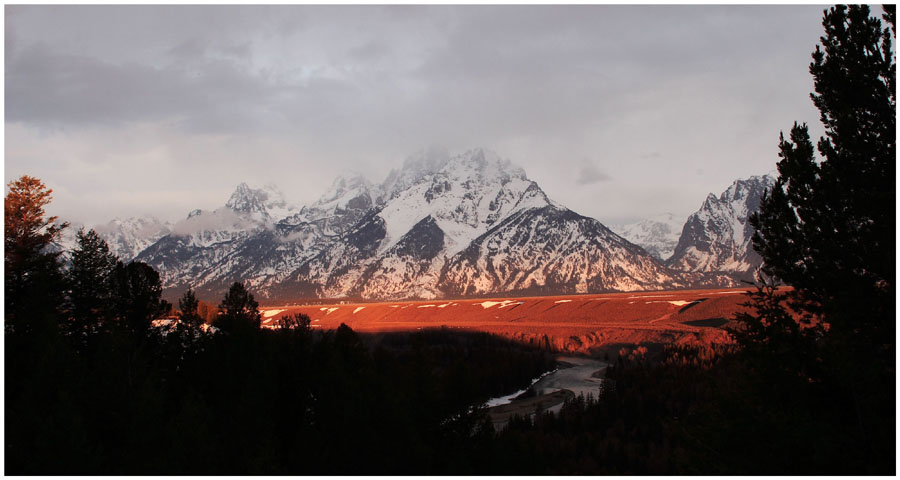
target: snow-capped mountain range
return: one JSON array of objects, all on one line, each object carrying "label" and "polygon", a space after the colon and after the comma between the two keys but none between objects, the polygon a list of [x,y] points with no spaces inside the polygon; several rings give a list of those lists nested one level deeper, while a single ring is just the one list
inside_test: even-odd
[{"label": "snow-capped mountain range", "polygon": [[[91,228],[107,243],[110,252],[126,263],[132,260],[142,251],[163,237],[171,232],[172,223],[168,222],[163,222],[153,216],[133,217],[124,219],[116,218],[104,224],[97,225]],[[88,227],[79,223],[69,225],[69,227],[63,230],[56,249],[62,250],[64,259],[68,257],[68,252],[77,247],[77,232],[83,229],[87,231]]]},{"label": "snow-capped mountain range", "polygon": [[675,215],[671,213],[665,213],[631,223],[610,225],[611,229],[624,238],[644,248],[651,255],[659,260],[664,261],[673,255],[682,231],[685,217]]},{"label": "snow-capped mountain range", "polygon": [[408,159],[400,170],[391,172],[383,183],[375,186],[360,176],[339,177],[319,200],[278,219],[266,202],[277,197],[241,184],[223,208],[210,212],[196,211],[173,226],[171,232],[136,256],[160,271],[165,288],[183,291],[189,284],[203,294],[218,295],[232,282],[240,279],[263,298],[334,297],[354,296],[368,299],[435,298],[444,296],[518,292],[576,292],[649,289],[684,285],[660,263],[592,218],[583,217],[554,202],[522,170],[488,150],[478,149],[454,156],[425,151]]},{"label": "snow-capped mountain range", "polygon": [[[647,290],[733,284],[732,277],[719,275],[752,263],[737,247],[746,248],[749,233],[736,223],[759,204],[755,190],[736,186],[690,217],[678,242],[673,242],[674,215],[663,216],[619,231],[636,242],[632,243],[594,219],[582,216],[551,200],[521,169],[488,150],[476,149],[454,156],[438,151],[423,151],[408,158],[401,169],[391,171],[383,182],[376,185],[356,173],[338,177],[317,201],[302,207],[291,206],[273,185],[256,189],[241,183],[223,206],[212,211],[195,210],[171,226],[154,219],[116,220],[98,229],[120,258],[146,262],[159,271],[168,296],[178,296],[191,285],[203,298],[219,298],[233,281],[243,281],[260,299],[283,300],[313,297],[381,299],[422,298],[521,293],[544,294]],[[736,236],[727,260],[722,254],[727,235]],[[728,221],[710,220],[726,214]],[[670,250],[676,254],[663,262]]]}]

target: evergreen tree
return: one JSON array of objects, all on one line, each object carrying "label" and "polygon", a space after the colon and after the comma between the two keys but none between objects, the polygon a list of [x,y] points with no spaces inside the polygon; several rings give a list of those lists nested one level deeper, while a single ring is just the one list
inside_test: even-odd
[{"label": "evergreen tree", "polygon": [[55,328],[56,316],[62,301],[62,276],[59,258],[58,240],[63,229],[67,227],[69,223],[58,223],[56,216],[46,217],[44,207],[50,203],[52,190],[47,188],[38,178],[23,176],[17,180],[9,183],[5,204],[5,324],[8,331],[26,332],[38,329],[48,331]]},{"label": "evergreen tree", "polygon": [[71,265],[67,273],[68,291],[68,299],[71,317],[76,331],[88,329],[95,326],[109,314],[113,294],[111,276],[118,260],[109,250],[107,243],[92,229],[86,232],[82,228],[76,235],[77,246],[71,251]]},{"label": "evergreen tree", "polygon": [[191,326],[198,327],[205,321],[198,312],[199,308],[199,302],[193,290],[189,288],[181,298],[178,303],[179,309],[179,320],[185,324]]},{"label": "evergreen tree", "polygon": [[[787,291],[761,287],[751,302],[758,313],[739,317],[746,324],[739,340],[763,362],[795,377],[799,384],[826,384],[831,396],[847,400],[858,439],[872,456],[870,466],[884,460],[886,453],[893,450],[895,359],[896,138],[895,69],[890,30],[873,17],[866,5],[836,6],[825,11],[823,22],[825,33],[812,56],[810,67],[816,91],[810,96],[820,113],[826,132],[814,147],[805,124],[794,124],[788,139],[780,138],[779,178],[749,222],[757,229],[752,242],[765,261],[762,270],[770,282],[781,280],[794,288]],[[886,8],[885,20],[894,28],[894,9]]]},{"label": "evergreen tree", "polygon": [[894,320],[896,223],[895,146],[895,74],[890,31],[882,28],[879,20],[870,16],[866,5],[832,7],[824,16],[825,35],[813,55],[810,71],[814,77],[816,93],[811,96],[820,113],[827,134],[817,142],[822,161],[817,163],[806,125],[794,124],[788,140],[780,139],[779,179],[750,220],[757,231],[753,238],[754,247],[764,258],[763,272],[796,288],[791,300],[797,309],[824,317],[829,326],[829,335],[847,335],[846,340],[874,349],[884,338],[894,338]]},{"label": "evergreen tree", "polygon": [[143,336],[149,330],[152,320],[166,314],[172,308],[169,303],[161,299],[162,289],[158,272],[148,265],[142,262],[131,262],[125,265],[121,262],[117,262],[112,274],[115,311],[120,321],[139,336]]},{"label": "evergreen tree", "polygon": [[235,282],[230,288],[226,295],[219,306],[221,312],[214,323],[216,327],[224,331],[252,330],[259,329],[261,320],[261,316],[258,308],[258,304],[251,293],[247,291],[242,283]]}]

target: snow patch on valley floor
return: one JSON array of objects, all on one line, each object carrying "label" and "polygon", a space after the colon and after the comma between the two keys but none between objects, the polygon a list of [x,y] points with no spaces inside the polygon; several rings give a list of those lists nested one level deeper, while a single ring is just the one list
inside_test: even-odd
[{"label": "snow patch on valley floor", "polygon": [[677,306],[684,306],[689,304],[700,303],[700,300],[688,301],[680,300],[676,300],[674,301],[648,301],[644,303],[646,304],[657,303],[668,303]]},{"label": "snow patch on valley floor", "polygon": [[285,309],[273,309],[271,310],[265,310],[263,314],[263,318],[269,318],[274,316],[280,313],[285,311]]},{"label": "snow patch on valley floor", "polygon": [[687,301],[679,300],[677,301],[671,301],[667,302],[669,303],[676,306],[684,306],[689,304],[698,303],[700,302],[698,301]]},{"label": "snow patch on valley floor", "polygon": [[365,308],[364,306],[361,306],[354,309],[353,314],[355,314]]},{"label": "snow patch on valley floor", "polygon": [[496,305],[501,305],[497,308],[503,308],[508,306],[521,304],[525,302],[517,302],[510,300],[499,301],[501,302],[491,301],[486,301],[479,303],[474,303],[474,305],[481,305],[485,310]]}]

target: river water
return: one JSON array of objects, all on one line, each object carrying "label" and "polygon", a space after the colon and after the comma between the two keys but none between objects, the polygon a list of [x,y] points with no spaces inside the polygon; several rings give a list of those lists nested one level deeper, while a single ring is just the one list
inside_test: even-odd
[{"label": "river water", "polygon": [[[602,378],[598,378],[593,375],[599,371],[601,376],[608,363],[590,358],[580,357],[558,357],[557,360],[560,364],[557,369],[546,373],[533,381],[532,385],[537,395],[549,394],[555,391],[566,389],[572,391],[576,396],[582,394],[586,397],[590,394],[595,398],[598,396],[600,387],[602,383]],[[486,403],[487,407],[492,407],[511,403],[514,398],[526,391],[522,390],[504,396],[491,399]]]}]

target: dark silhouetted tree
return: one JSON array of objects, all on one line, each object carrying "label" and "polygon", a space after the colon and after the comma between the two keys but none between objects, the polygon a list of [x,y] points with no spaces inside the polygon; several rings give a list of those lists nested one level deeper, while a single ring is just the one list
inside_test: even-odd
[{"label": "dark silhouetted tree", "polygon": [[62,302],[63,279],[59,262],[60,251],[57,243],[62,230],[67,227],[68,223],[58,223],[56,216],[46,217],[44,208],[51,200],[51,191],[38,179],[27,175],[7,184],[9,189],[5,199],[5,323],[7,330],[23,332],[40,329],[49,331],[55,327],[57,313]]},{"label": "dark silhouetted tree", "polygon": [[[794,124],[788,140],[781,136],[777,181],[749,222],[757,229],[752,242],[765,261],[762,270],[769,280],[782,281],[794,287],[793,292],[761,287],[752,300],[758,314],[740,316],[745,326],[739,340],[761,357],[801,382],[828,385],[830,395],[848,399],[857,424],[859,439],[875,459],[884,460],[879,448],[893,448],[893,429],[883,429],[883,424],[893,425],[895,372],[896,148],[895,66],[889,32],[865,5],[836,6],[825,11],[823,22],[825,33],[812,56],[810,71],[814,78],[815,92],[811,96],[826,130],[815,149],[805,124]],[[894,27],[893,7],[883,17]]]},{"label": "dark silhouetted tree", "polygon": [[[759,212],[751,216],[751,222],[757,231],[753,238],[754,247],[764,258],[763,273],[796,287],[790,302],[800,310],[823,316],[829,327],[829,336],[841,336],[843,341],[860,344],[863,349],[880,349],[884,339],[894,337],[896,173],[895,74],[890,31],[876,18],[870,17],[868,6],[833,6],[824,16],[825,35],[814,53],[810,69],[815,81],[814,103],[820,111],[826,134],[817,144],[822,161],[818,163],[806,126],[795,124],[788,140],[780,139],[779,176],[773,189],[762,201]],[[809,329],[812,334],[821,335],[820,331]]]},{"label": "dark silhouetted tree", "polygon": [[309,316],[302,313],[295,313],[297,314],[283,316],[276,321],[276,326],[283,329],[300,330],[309,330],[310,328],[311,320]]},{"label": "dark silhouetted tree", "polygon": [[261,318],[258,308],[258,304],[251,293],[247,291],[242,283],[235,282],[230,288],[226,295],[219,306],[220,312],[214,323],[216,327],[224,331],[228,332],[259,329]]},{"label": "dark silhouetted tree", "polygon": [[131,330],[139,336],[143,336],[149,330],[151,321],[166,314],[172,308],[169,303],[161,299],[162,289],[158,272],[148,265],[142,262],[131,262],[126,265],[119,261],[113,271],[113,281],[115,310],[119,319]]},{"label": "dark silhouetted tree", "polygon": [[111,276],[118,260],[109,250],[107,243],[92,229],[86,232],[82,229],[76,233],[76,246],[71,252],[71,264],[66,276],[68,287],[68,304],[74,331],[82,331],[89,330],[107,317],[112,307],[113,294]]},{"label": "dark silhouetted tree", "polygon": [[205,321],[199,314],[199,302],[192,289],[189,288],[179,300],[178,304],[179,310],[179,320],[187,325],[198,327]]}]

